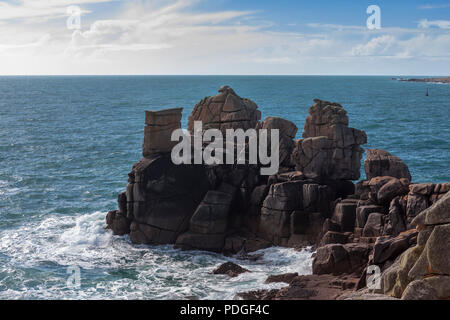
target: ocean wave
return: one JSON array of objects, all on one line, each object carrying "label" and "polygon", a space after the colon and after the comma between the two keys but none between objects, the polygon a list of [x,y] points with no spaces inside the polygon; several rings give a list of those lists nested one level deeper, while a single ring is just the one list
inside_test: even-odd
[{"label": "ocean wave", "polygon": [[[36,222],[30,222],[14,229],[3,230],[0,234],[0,298],[34,299],[185,299],[195,297],[201,299],[233,299],[237,292],[266,288],[278,288],[286,284],[263,284],[269,274],[279,274],[289,272],[297,272],[301,274],[310,274],[312,262],[310,250],[297,251],[293,249],[274,247],[261,250],[256,253],[263,253],[263,258],[258,261],[241,260],[236,257],[226,257],[220,254],[198,251],[181,251],[169,245],[159,246],[132,245],[127,236],[119,237],[104,229],[105,221],[105,212],[96,212],[77,216],[51,216]],[[220,264],[227,261],[235,262],[251,271],[234,278],[222,275],[213,275],[212,270]],[[76,289],[67,287],[66,281],[69,276],[66,269],[70,266],[80,267],[81,287]]]}]

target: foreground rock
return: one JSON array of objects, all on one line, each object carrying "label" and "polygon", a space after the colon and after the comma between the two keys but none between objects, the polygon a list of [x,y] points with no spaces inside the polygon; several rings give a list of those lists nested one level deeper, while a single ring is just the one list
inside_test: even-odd
[{"label": "foreground rock", "polygon": [[288,286],[280,289],[264,290],[257,290],[244,293],[238,293],[236,297],[246,300],[334,300],[344,293],[353,291],[358,281],[358,278],[346,275],[340,276],[338,277],[330,275],[308,275],[304,276],[296,276],[290,281]]},{"label": "foreground rock", "polygon": [[450,299],[450,248],[449,244],[450,230],[450,191],[447,194],[429,208],[425,210],[412,221],[412,224],[417,226],[419,232],[417,240],[417,245],[405,251],[400,257],[396,259],[395,263],[382,273],[382,293],[397,297],[395,298],[424,300],[431,299]]},{"label": "foreground rock", "polygon": [[236,277],[241,274],[246,272],[250,272],[250,271],[234,263],[230,262],[226,262],[215,269],[213,270],[213,274],[222,274],[227,275],[231,277]]}]

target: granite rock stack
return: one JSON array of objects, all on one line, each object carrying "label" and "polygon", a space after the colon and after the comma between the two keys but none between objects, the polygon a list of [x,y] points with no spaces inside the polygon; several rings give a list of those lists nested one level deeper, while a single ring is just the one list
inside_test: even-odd
[{"label": "granite rock stack", "polygon": [[[170,139],[173,130],[181,128],[182,108],[146,112],[143,158],[132,167],[126,190],[118,195],[118,209],[107,213],[106,226],[117,235],[129,234],[132,243],[149,244],[170,244],[185,250],[204,250],[228,254],[244,254],[274,245],[294,247],[314,246],[317,250],[313,263],[313,277],[289,275],[290,285],[277,292],[258,292],[258,298],[271,297],[295,299],[298,292],[310,298],[331,292],[337,298],[336,283],[341,283],[345,290],[361,289],[348,295],[347,299],[392,297],[407,299],[450,298],[449,212],[450,183],[413,183],[408,167],[401,159],[382,149],[368,149],[364,165],[366,179],[353,183],[360,178],[361,160],[364,152],[361,146],[368,142],[364,131],[349,127],[349,119],[344,108],[337,103],[315,99],[306,119],[302,139],[296,140],[298,127],[290,121],[272,115],[261,121],[261,114],[255,102],[241,97],[230,87],[222,86],[217,95],[205,98],[195,105],[189,119],[186,134],[192,139],[195,135],[195,121],[202,121],[202,130],[217,129],[225,135],[227,129],[279,130],[279,172],[270,176],[260,175],[260,164],[174,164],[171,159],[171,150],[177,142]],[[365,291],[369,269],[373,266],[379,267],[383,275],[383,288],[374,293]],[[321,285],[318,295],[306,283]],[[256,141],[248,140],[245,145],[245,151]]]}]

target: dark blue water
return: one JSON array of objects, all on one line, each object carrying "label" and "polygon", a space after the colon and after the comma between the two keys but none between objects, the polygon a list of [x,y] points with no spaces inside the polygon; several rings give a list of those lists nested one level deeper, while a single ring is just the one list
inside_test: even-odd
[{"label": "dark blue water", "polygon": [[[221,85],[231,85],[239,95],[252,99],[258,104],[263,116],[280,116],[297,123],[300,138],[309,105],[317,98],[341,103],[349,113],[350,126],[366,131],[368,138],[367,148],[382,148],[402,158],[409,167],[415,182],[450,182],[450,85],[400,82],[393,81],[388,77],[327,77],[219,76],[123,77],[0,77],[0,298],[181,298],[191,295],[202,297],[231,297],[238,290],[261,287],[266,273],[290,270],[309,272],[307,254],[278,249],[268,254],[264,265],[250,266],[262,271],[237,282],[220,281],[207,275],[214,266],[225,258],[216,255],[183,253],[164,247],[137,247],[130,245],[127,237],[114,237],[103,229],[105,212],[116,208],[116,195],[125,188],[130,167],[140,158],[144,124],[144,110],[183,107],[184,126],[195,103],[204,97],[215,94]],[[67,267],[71,265],[81,266],[81,288],[67,288]],[[428,87],[431,96],[424,96]]]}]

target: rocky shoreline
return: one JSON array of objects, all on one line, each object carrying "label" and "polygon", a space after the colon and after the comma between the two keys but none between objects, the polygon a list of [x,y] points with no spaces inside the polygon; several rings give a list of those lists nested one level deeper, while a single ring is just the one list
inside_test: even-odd
[{"label": "rocky shoreline", "polygon": [[[251,252],[274,245],[298,248],[312,245],[316,248],[312,275],[300,276],[293,274],[269,277],[268,282],[279,281],[289,284],[281,289],[243,293],[237,296],[246,299],[450,299],[450,183],[413,183],[409,170],[402,160],[386,151],[377,149],[367,150],[364,165],[366,179],[354,184],[360,177],[360,167],[364,150],[360,147],[368,142],[365,132],[350,127],[346,111],[340,104],[315,99],[305,123],[302,139],[294,140],[298,129],[293,122],[277,117],[268,117],[261,122],[261,114],[255,102],[238,96],[232,88],[220,87],[218,95],[202,99],[194,108],[189,118],[188,135],[194,135],[193,126],[194,121],[202,121],[204,130],[214,128],[224,133],[228,129],[279,129],[279,172],[273,176],[260,175],[260,164],[208,165],[173,164],[169,155],[174,145],[170,138],[173,130],[181,127],[181,109],[146,112],[143,158],[133,166],[126,190],[118,195],[119,209],[108,213],[106,219],[107,227],[117,235],[129,234],[132,242],[140,244],[170,244],[185,250],[196,249],[216,252],[228,255],[238,254],[251,258]],[[219,273],[237,276],[242,270],[237,266],[227,265],[217,269]],[[373,289],[367,289],[373,270],[379,270],[380,285]],[[252,141],[248,141],[245,147],[247,151]]]},{"label": "rocky shoreline", "polygon": [[405,82],[418,82],[435,83],[450,84],[450,77],[441,77],[437,78],[411,78],[407,79],[403,78],[394,78],[392,79],[400,81]]}]

